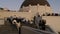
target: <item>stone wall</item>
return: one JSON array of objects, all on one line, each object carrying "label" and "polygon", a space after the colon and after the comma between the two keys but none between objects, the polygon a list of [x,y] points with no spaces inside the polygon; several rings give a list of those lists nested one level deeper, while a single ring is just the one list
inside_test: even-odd
[{"label": "stone wall", "polygon": [[22,17],[27,19],[31,19],[32,15],[33,16],[35,15],[33,13],[25,12],[0,12],[0,18],[3,18],[12,16],[16,15],[18,17]]},{"label": "stone wall", "polygon": [[59,32],[60,32],[60,16],[43,16],[43,19],[46,19],[47,24],[51,26],[49,27],[51,27],[55,30]]}]

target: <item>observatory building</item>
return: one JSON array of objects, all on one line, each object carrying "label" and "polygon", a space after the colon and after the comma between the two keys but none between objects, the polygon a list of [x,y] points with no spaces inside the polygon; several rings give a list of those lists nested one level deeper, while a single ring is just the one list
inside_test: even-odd
[{"label": "observatory building", "polygon": [[22,4],[19,11],[24,12],[30,12],[36,14],[38,11],[40,15],[46,13],[52,13],[52,10],[49,3],[48,4],[47,0],[31,0],[33,1],[29,0],[25,0]]}]

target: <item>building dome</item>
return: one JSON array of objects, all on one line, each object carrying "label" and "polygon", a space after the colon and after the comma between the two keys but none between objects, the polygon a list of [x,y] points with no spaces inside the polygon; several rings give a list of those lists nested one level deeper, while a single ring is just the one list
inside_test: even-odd
[{"label": "building dome", "polygon": [[24,6],[27,7],[25,6],[29,6],[29,4],[32,5],[37,5],[37,4],[41,5],[45,5],[50,6],[48,2],[46,1],[48,0],[26,0],[22,3],[21,8]]}]

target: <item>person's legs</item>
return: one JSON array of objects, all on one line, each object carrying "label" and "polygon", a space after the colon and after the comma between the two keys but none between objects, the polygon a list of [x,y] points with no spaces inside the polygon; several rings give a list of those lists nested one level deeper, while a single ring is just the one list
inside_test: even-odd
[{"label": "person's legs", "polygon": [[45,25],[44,26],[43,24],[42,29],[45,30]]},{"label": "person's legs", "polygon": [[21,27],[19,27],[19,34],[21,34]]},{"label": "person's legs", "polygon": [[13,28],[16,28],[18,32],[17,25],[16,23],[18,22],[15,20],[13,20],[12,23]]},{"label": "person's legs", "polygon": [[18,32],[20,33],[18,34],[21,34],[21,24],[22,23],[18,22],[16,24]]},{"label": "person's legs", "polygon": [[21,34],[21,23],[19,21],[18,26],[18,28],[19,34]]}]

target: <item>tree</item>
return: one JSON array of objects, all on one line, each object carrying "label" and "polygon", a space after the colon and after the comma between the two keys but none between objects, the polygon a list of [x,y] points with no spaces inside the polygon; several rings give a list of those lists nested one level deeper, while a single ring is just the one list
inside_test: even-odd
[{"label": "tree", "polygon": [[55,16],[58,16],[58,13],[55,13]]},{"label": "tree", "polygon": [[0,10],[5,10],[2,8],[0,8]]}]

